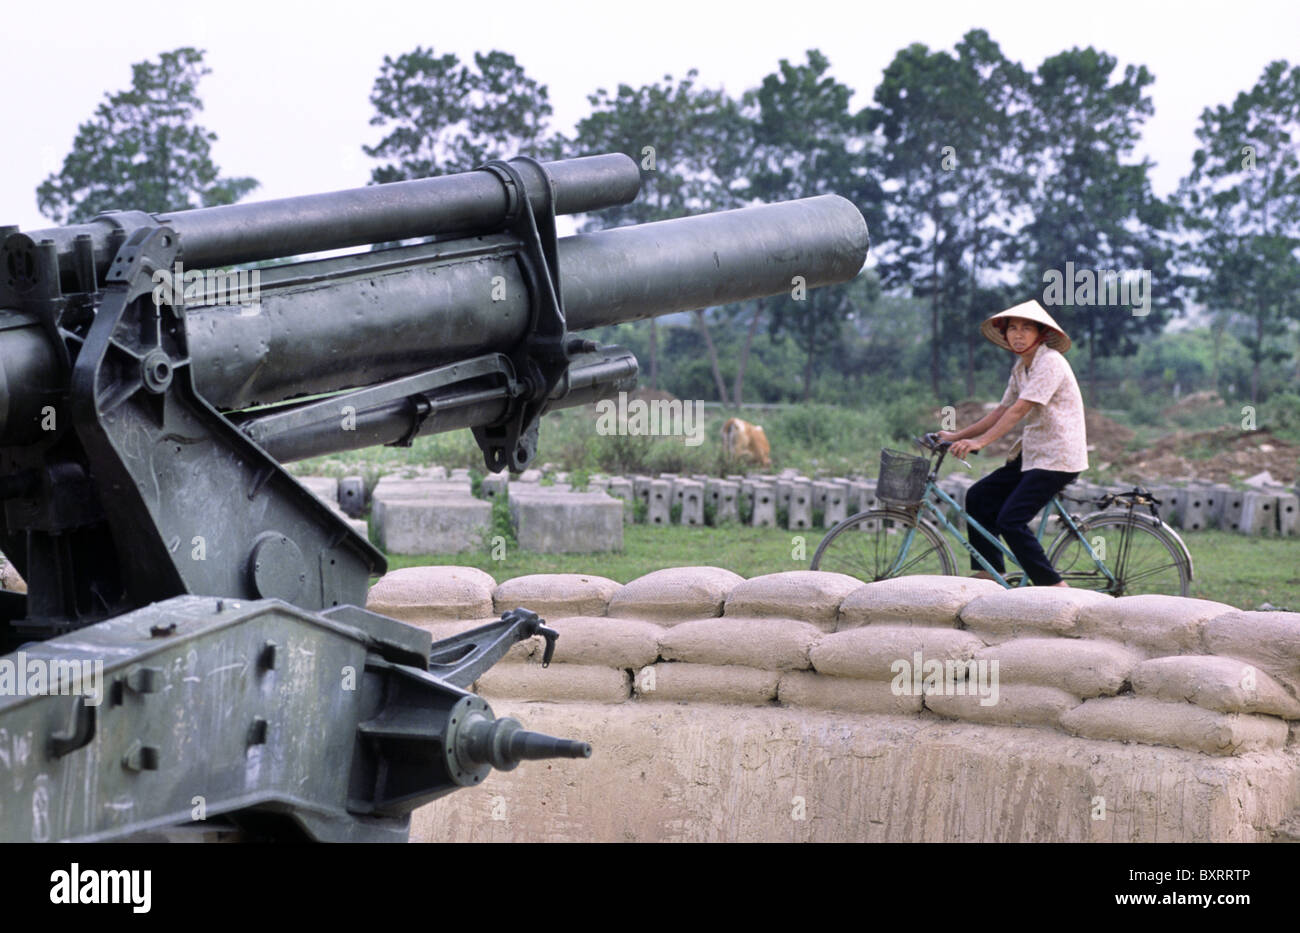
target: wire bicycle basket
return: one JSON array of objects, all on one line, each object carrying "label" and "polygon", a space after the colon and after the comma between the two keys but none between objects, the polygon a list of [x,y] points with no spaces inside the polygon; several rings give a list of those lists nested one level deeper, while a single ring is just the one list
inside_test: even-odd
[{"label": "wire bicycle basket", "polygon": [[914,506],[920,503],[924,495],[929,473],[929,459],[910,455],[896,450],[882,449],[880,468],[875,494],[878,499],[891,505]]}]

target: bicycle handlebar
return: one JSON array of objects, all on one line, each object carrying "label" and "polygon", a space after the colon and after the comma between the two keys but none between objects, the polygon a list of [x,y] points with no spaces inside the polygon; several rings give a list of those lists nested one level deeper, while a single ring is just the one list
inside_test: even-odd
[{"label": "bicycle handlebar", "polygon": [[[936,432],[928,432],[921,438],[914,438],[914,442],[928,451],[946,454],[952,446],[952,442],[939,442]],[[964,465],[969,470],[973,470],[972,464],[963,459],[953,455],[953,459]],[[978,453],[978,451],[971,451],[972,456]]]}]

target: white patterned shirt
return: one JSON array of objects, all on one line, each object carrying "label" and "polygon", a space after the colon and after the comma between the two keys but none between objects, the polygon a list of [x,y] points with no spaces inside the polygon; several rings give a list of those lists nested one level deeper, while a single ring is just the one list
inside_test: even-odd
[{"label": "white patterned shirt", "polygon": [[1022,471],[1037,469],[1065,472],[1082,472],[1088,468],[1086,432],[1083,402],[1078,384],[1071,367],[1062,354],[1044,344],[1038,347],[1027,373],[1022,359],[1018,358],[1012,369],[1008,385],[1000,404],[1009,408],[1017,399],[1036,403],[1025,417],[1022,436],[1008,456],[1013,461],[1018,451],[1022,453]]}]

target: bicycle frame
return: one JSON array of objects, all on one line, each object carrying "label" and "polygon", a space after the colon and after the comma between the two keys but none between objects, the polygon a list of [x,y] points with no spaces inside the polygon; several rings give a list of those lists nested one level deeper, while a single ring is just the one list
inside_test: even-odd
[{"label": "bicycle frame", "polygon": [[[1008,547],[970,516],[960,504],[937,485],[932,477],[928,482],[921,506],[938,525],[948,532],[985,571],[1007,589],[1028,585],[1029,578]],[[934,503],[932,495],[955,509],[958,515],[965,518],[967,524],[1001,551],[1005,559],[1021,570],[1019,582],[1014,587],[1003,574],[996,571],[986,559]],[[1116,580],[1107,566],[1096,554],[1056,495],[1041,511],[1036,538],[1042,546],[1046,528],[1053,512],[1061,518],[1065,529],[1079,539],[1089,556],[1112,583]],[[910,548],[912,528],[902,549],[902,555]]]}]

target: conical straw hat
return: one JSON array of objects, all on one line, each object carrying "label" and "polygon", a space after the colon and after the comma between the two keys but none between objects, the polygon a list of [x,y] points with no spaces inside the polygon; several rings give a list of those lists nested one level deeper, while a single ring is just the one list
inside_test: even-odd
[{"label": "conical straw hat", "polygon": [[1060,326],[1040,304],[1037,300],[1032,299],[987,318],[981,326],[981,332],[988,340],[1005,349],[1012,350],[1002,330],[995,326],[995,322],[1010,318],[1020,318],[1036,322],[1048,327],[1045,344],[1061,353],[1065,353],[1072,346],[1072,341]]}]

